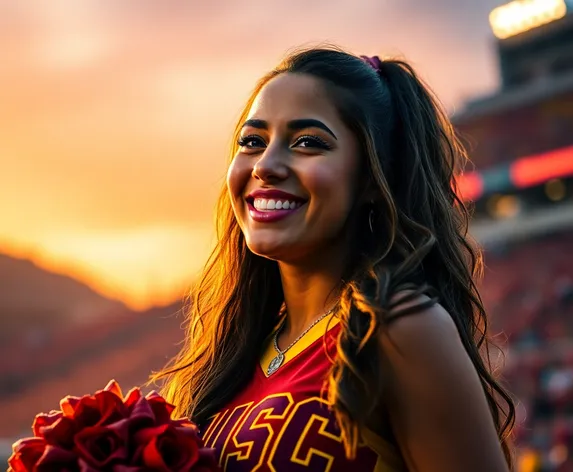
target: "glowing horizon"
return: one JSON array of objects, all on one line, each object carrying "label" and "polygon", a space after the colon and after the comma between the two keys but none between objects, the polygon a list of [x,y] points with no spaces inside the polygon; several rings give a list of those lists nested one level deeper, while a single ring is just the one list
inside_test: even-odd
[{"label": "glowing horizon", "polygon": [[[72,236],[65,234],[53,234],[45,238],[41,245],[29,242],[0,240],[0,251],[14,257],[32,261],[39,267],[53,273],[70,276],[79,282],[86,284],[96,292],[108,298],[120,301],[133,310],[142,310],[155,306],[165,305],[184,298],[202,267],[202,260],[194,256],[194,251],[185,251],[186,246],[202,251],[205,259],[210,252],[214,239],[209,228],[188,228],[182,227],[152,227],[131,231],[76,234]],[[142,261],[141,253],[146,253],[145,266]],[[126,290],[125,281],[129,279],[130,283]]]}]

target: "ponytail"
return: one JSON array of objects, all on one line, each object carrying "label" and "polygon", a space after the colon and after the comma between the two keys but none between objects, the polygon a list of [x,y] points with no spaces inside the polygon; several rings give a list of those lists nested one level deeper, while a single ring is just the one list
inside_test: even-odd
[{"label": "ponytail", "polygon": [[[486,332],[487,318],[475,282],[482,269],[481,255],[468,236],[469,214],[456,192],[453,174],[461,169],[467,159],[465,151],[456,136],[452,125],[438,101],[409,64],[400,60],[383,60],[362,57],[364,61],[375,70],[381,83],[383,109],[379,116],[382,123],[374,127],[379,135],[370,137],[378,154],[370,157],[382,162],[383,175],[373,175],[386,200],[374,207],[374,221],[379,223],[373,235],[384,235],[388,244],[379,248],[379,253],[370,258],[371,263],[355,271],[342,296],[339,316],[342,327],[337,356],[329,380],[329,396],[342,429],[347,452],[351,456],[355,454],[360,432],[383,396],[384,382],[378,369],[381,364],[380,331],[397,318],[424,310],[439,301],[452,316],[469,355],[480,377],[508,464],[512,463],[508,438],[514,422],[514,408],[511,398],[492,376]],[[396,216],[395,225],[389,225],[386,218],[388,201]],[[422,293],[427,295],[422,303],[412,306]],[[483,344],[485,357],[479,353]],[[399,303],[393,302],[400,293]]]}]

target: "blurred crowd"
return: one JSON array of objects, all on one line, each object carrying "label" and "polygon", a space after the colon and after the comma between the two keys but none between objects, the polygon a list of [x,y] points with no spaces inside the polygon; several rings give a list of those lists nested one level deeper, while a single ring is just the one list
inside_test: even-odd
[{"label": "blurred crowd", "polygon": [[504,376],[508,387],[517,400],[517,416],[516,441],[519,446],[518,472],[573,472],[573,268],[572,233],[551,235],[525,244],[511,244],[490,249],[485,256],[487,269],[482,294],[489,313],[492,325],[492,333],[501,332],[507,337]]}]

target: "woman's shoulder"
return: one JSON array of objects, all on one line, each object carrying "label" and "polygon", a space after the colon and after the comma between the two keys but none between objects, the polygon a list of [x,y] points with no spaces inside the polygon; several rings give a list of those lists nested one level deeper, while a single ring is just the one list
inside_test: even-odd
[{"label": "woman's shoulder", "polygon": [[390,321],[382,335],[383,346],[389,341],[405,348],[421,349],[425,347],[432,347],[437,343],[441,345],[449,340],[454,345],[461,345],[461,341],[457,327],[451,314],[435,299],[424,293],[419,293],[413,290],[403,290],[395,294],[390,301]]},{"label": "woman's shoulder", "polygon": [[430,381],[438,377],[446,381],[459,375],[458,369],[474,372],[474,367],[468,356],[457,327],[450,313],[439,303],[426,294],[420,294],[413,291],[402,291],[393,296],[391,300],[390,320],[381,334],[381,344],[387,375],[400,377],[403,381],[410,382],[410,375],[416,375],[419,380],[426,378]]},{"label": "woman's shoulder", "polygon": [[493,471],[506,470],[492,417],[478,372],[471,356],[464,343],[453,318],[443,306],[424,295],[399,293],[394,297],[395,311],[409,314],[395,317],[381,334],[381,347],[383,351],[383,369],[388,388],[385,394],[384,404],[389,414],[393,432],[402,450],[407,452],[405,458],[409,468],[416,470],[426,470],[422,464],[436,464],[435,470],[489,470]]}]

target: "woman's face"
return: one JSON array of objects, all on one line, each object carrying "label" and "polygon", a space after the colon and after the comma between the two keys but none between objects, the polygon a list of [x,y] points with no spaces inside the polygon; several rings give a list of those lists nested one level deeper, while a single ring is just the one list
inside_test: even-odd
[{"label": "woman's face", "polygon": [[342,122],[321,81],[309,75],[284,73],[268,82],[256,97],[240,132],[239,147],[227,173],[227,183],[234,212],[251,251],[259,255],[280,261],[291,262],[330,253],[343,242],[344,229],[356,196],[360,164],[359,147],[355,136]]}]

